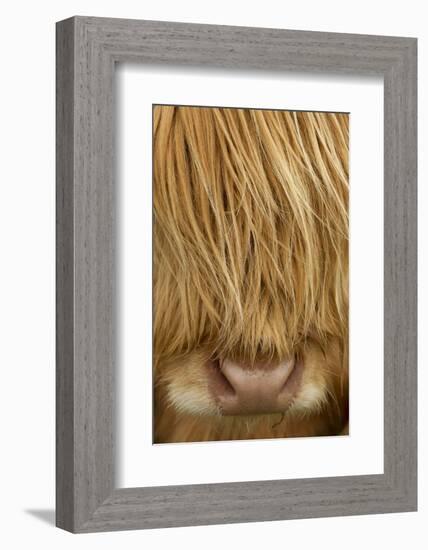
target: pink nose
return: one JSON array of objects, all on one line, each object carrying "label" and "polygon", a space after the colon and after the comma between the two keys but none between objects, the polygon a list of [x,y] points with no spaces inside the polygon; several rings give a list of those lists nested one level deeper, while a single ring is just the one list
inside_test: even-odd
[{"label": "pink nose", "polygon": [[275,364],[260,364],[251,365],[233,362],[227,359],[221,363],[220,369],[218,364],[214,365],[211,374],[211,390],[224,415],[237,415],[260,414],[282,412],[286,410],[297,390],[300,378],[299,374],[301,369],[294,359]]}]

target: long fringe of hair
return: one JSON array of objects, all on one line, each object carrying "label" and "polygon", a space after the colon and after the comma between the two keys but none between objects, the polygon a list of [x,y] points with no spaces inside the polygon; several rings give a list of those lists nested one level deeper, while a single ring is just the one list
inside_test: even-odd
[{"label": "long fringe of hair", "polygon": [[215,355],[253,361],[257,358],[280,359],[291,355],[308,336],[322,342],[330,336],[347,337],[348,293],[348,114],[248,109],[154,106],[154,328],[155,362],[200,348],[209,348]]}]

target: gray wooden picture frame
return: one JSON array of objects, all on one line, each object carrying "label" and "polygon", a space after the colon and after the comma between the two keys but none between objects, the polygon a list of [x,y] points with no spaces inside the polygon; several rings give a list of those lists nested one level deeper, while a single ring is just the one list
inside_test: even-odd
[{"label": "gray wooden picture frame", "polygon": [[[57,368],[56,525],[71,532],[83,532],[277,520],[314,517],[413,511],[417,508],[416,264],[417,64],[417,41],[413,38],[362,35],[82,17],[74,17],[57,23]],[[378,475],[118,489],[114,484],[115,452],[114,398],[115,394],[115,193],[114,170],[114,70],[117,62],[198,66],[249,70],[331,72],[356,75],[381,75],[384,83],[384,473]]]}]

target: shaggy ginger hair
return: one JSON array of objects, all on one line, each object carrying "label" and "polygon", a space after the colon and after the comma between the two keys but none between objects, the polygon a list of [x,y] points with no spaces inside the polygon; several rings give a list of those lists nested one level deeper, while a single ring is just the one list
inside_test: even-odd
[{"label": "shaggy ginger hair", "polygon": [[[317,435],[340,432],[347,420],[348,352],[348,114],[248,109],[154,106],[154,338],[155,408],[155,442]],[[280,423],[267,414],[250,419],[224,417],[209,394],[203,365],[213,357],[253,363],[260,361],[278,362],[293,356],[302,357],[306,364],[301,392]]]}]

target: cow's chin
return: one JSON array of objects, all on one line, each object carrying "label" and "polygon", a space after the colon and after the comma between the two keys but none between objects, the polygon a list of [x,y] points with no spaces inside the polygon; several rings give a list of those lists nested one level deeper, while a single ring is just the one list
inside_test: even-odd
[{"label": "cow's chin", "polygon": [[347,363],[343,356],[343,350],[337,338],[330,338],[327,347],[313,342],[306,344],[295,361],[290,378],[293,379],[286,397],[270,410],[257,410],[257,405],[250,411],[236,412],[230,414],[213,388],[211,369],[214,365],[209,351],[203,349],[158,363],[155,375],[155,443],[170,442],[287,437],[334,435],[340,433],[347,421],[348,409],[348,380]]}]

